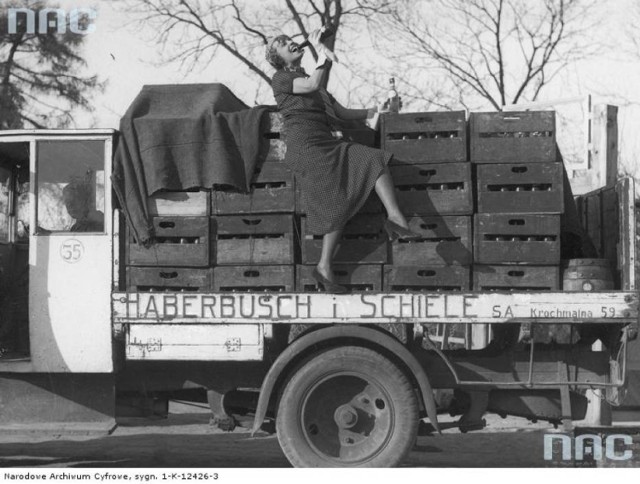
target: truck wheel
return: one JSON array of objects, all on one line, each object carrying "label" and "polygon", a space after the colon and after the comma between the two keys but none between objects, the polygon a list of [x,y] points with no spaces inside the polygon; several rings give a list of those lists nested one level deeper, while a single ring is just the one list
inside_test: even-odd
[{"label": "truck wheel", "polygon": [[289,461],[296,467],[389,467],[398,465],[409,452],[415,442],[419,422],[417,398],[412,385],[404,373],[394,364],[379,353],[363,347],[347,346],[328,350],[313,357],[298,368],[286,385],[280,399],[276,421],[278,439],[282,449]]}]

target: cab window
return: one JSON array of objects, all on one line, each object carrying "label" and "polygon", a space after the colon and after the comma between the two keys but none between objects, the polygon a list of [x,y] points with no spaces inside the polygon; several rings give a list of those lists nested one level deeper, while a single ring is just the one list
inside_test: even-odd
[{"label": "cab window", "polygon": [[105,175],[104,166],[104,155],[105,149],[103,141],[74,141],[38,141],[37,146],[37,235],[45,235],[57,232],[104,232]]},{"label": "cab window", "polygon": [[10,170],[0,167],[0,243],[8,243],[10,235],[9,231],[10,221],[11,187],[10,186],[12,179]]}]

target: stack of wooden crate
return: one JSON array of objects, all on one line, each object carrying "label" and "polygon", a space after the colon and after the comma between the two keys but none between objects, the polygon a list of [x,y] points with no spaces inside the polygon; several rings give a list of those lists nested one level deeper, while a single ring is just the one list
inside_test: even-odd
[{"label": "stack of wooden crate", "polygon": [[472,113],[470,119],[470,156],[474,166],[477,185],[477,211],[474,222],[474,252],[473,289],[483,291],[502,290],[557,290],[560,283],[560,217],[563,211],[563,175],[562,164],[557,162],[554,112]]},{"label": "stack of wooden crate", "polygon": [[147,248],[139,245],[129,233],[125,250],[127,265],[127,289],[133,291],[213,291],[220,292],[265,291],[291,292],[295,290],[295,265],[297,246],[294,215],[295,195],[293,175],[284,164],[285,146],[279,135],[281,125],[280,116],[271,115],[270,127],[264,134],[269,140],[269,150],[265,161],[258,166],[252,178],[250,193],[246,194],[221,190],[172,192],[161,193],[148,198],[156,235],[154,244]]},{"label": "stack of wooden crate", "polygon": [[[352,291],[428,291],[555,290],[560,286],[560,216],[563,211],[563,169],[556,156],[554,112],[493,113],[472,113],[468,125],[463,111],[445,112],[386,114],[382,119],[380,147],[394,155],[390,169],[400,207],[408,219],[411,230],[422,236],[416,240],[397,239],[389,244],[384,228],[385,214],[376,193],[346,226],[334,260],[334,278]],[[149,199],[157,243],[146,249],[136,244],[131,234],[126,249],[127,289],[138,291],[250,291],[311,292],[321,290],[311,274],[320,257],[323,237],[308,232],[304,197],[284,162],[285,146],[280,136],[282,120],[275,112],[265,135],[271,144],[266,161],[256,168],[249,194],[220,191],[189,191],[157,194]]]},{"label": "stack of wooden crate", "polygon": [[213,290],[210,251],[210,222],[208,214],[209,193],[204,191],[170,192],[157,194],[149,199],[149,207],[156,236],[156,242],[149,247],[139,246],[129,230],[125,249],[126,265],[126,281],[127,291],[209,291]]},{"label": "stack of wooden crate", "polygon": [[276,115],[270,115],[270,128],[263,135],[269,139],[269,151],[265,161],[257,169],[252,178],[250,194],[215,191],[211,192],[211,219],[214,257],[213,288],[215,292],[245,292],[250,291],[293,292],[295,288],[294,277],[296,250],[296,236],[294,215],[295,207],[295,191],[293,174],[284,163],[285,148],[284,141],[280,139],[281,119]]},{"label": "stack of wooden crate", "polygon": [[410,241],[399,238],[391,243],[391,259],[384,269],[384,291],[462,291],[470,289],[470,268],[472,264],[472,224],[473,202],[471,169],[467,154],[467,135],[465,111],[454,112],[386,114],[382,121],[381,147],[394,155],[390,169],[400,207],[408,220],[410,229],[421,235],[421,239]]}]

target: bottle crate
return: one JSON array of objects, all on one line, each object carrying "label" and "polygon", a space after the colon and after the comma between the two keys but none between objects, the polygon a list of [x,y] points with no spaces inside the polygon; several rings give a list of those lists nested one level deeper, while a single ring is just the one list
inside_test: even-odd
[{"label": "bottle crate", "polygon": [[383,290],[386,292],[433,292],[454,291],[459,292],[470,290],[470,266],[447,266],[426,264],[422,265],[401,266],[388,264],[384,266],[383,279]]},{"label": "bottle crate", "polygon": [[419,265],[471,265],[473,257],[471,216],[426,216],[424,217],[409,217],[408,221],[410,230],[420,235],[420,239],[414,240],[397,239],[391,243],[392,261],[394,265],[405,266]]},{"label": "bottle crate", "polygon": [[561,163],[525,163],[523,164],[490,164],[477,166],[477,208],[479,213],[503,213],[507,208],[510,213],[562,214],[564,208],[563,197],[563,168]]},{"label": "bottle crate", "polygon": [[464,162],[468,160],[467,151],[467,132],[465,111],[454,111],[452,112],[392,113],[382,115],[381,132],[381,144],[383,149],[395,154],[391,164],[439,163],[446,162]]},{"label": "bottle crate", "polygon": [[262,264],[293,264],[295,247],[294,232],[294,223],[292,215],[250,215],[230,216],[224,216],[212,217],[211,222],[212,237],[215,241],[215,265]]},{"label": "bottle crate", "polygon": [[555,111],[525,111],[516,112],[471,113],[469,121],[470,125],[470,159],[472,163],[504,163],[557,162]]},{"label": "bottle crate", "polygon": [[295,265],[276,265],[270,266],[246,265],[244,266],[218,266],[213,268],[213,287],[215,292],[294,292],[295,287],[294,280]]},{"label": "bottle crate", "polygon": [[534,266],[512,265],[473,265],[473,290],[482,291],[548,291],[560,289],[560,271],[559,266]]},{"label": "bottle crate", "polygon": [[152,217],[155,235],[154,243],[147,247],[142,246],[137,243],[128,228],[126,252],[127,265],[142,266],[172,266],[205,267],[209,266],[210,239],[209,232],[209,217],[176,217]]},{"label": "bottle crate", "polygon": [[257,168],[250,186],[250,193],[243,193],[216,191],[212,192],[212,214],[218,215],[239,214],[270,213],[293,213],[295,208],[295,195],[293,174],[284,163],[272,163],[266,162]]},{"label": "bottle crate", "polygon": [[447,164],[424,164],[393,166],[389,167],[396,191],[396,196],[401,209],[405,216],[438,215],[471,215],[473,211],[473,194],[471,172],[471,166],[467,163],[451,163]]},{"label": "bottle crate", "polygon": [[560,215],[512,214],[476,214],[474,220],[474,262],[481,264],[503,264],[518,263],[536,265],[551,265],[560,263]]},{"label": "bottle crate", "polygon": [[142,292],[206,292],[211,291],[213,287],[212,280],[212,269],[176,267],[138,267],[128,266],[126,270],[127,291]]}]

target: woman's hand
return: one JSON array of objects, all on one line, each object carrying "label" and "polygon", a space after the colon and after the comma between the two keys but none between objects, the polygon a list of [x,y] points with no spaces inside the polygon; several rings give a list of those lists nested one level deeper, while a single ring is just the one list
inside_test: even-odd
[{"label": "woman's hand", "polygon": [[320,39],[320,37],[322,33],[322,29],[317,29],[313,31],[312,31],[308,37],[308,39],[312,46],[317,50],[321,44]]},{"label": "woman's hand", "polygon": [[375,115],[379,113],[378,106],[374,106],[376,107],[368,108],[367,110],[367,114],[366,119],[372,119]]}]

